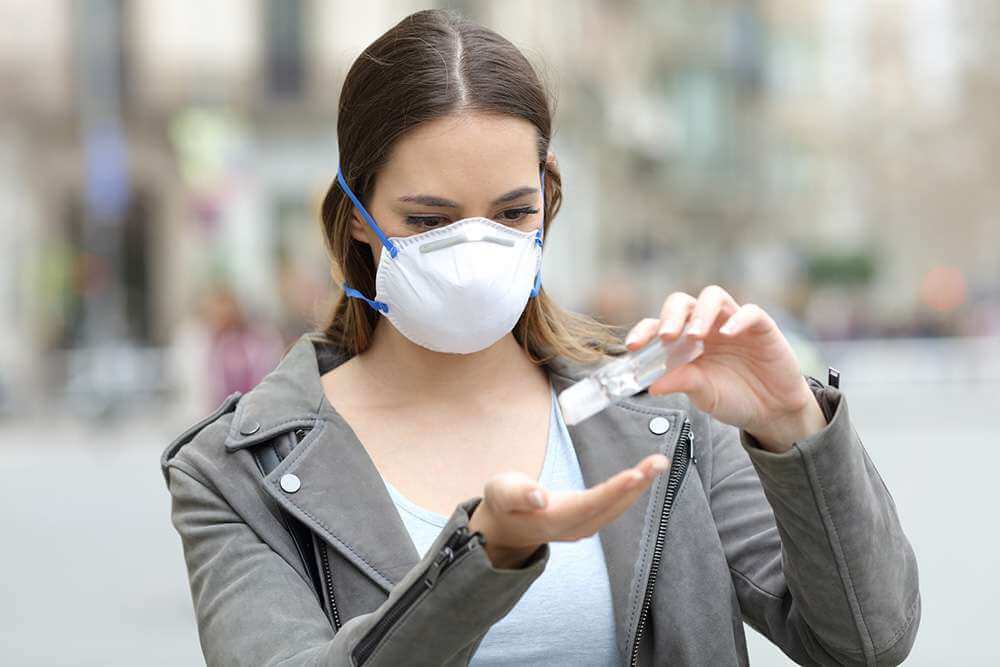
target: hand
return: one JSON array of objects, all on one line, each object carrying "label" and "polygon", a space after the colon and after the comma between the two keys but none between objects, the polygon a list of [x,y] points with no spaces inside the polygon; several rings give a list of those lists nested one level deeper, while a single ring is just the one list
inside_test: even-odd
[{"label": "hand", "polygon": [[771,317],[757,305],[749,303],[738,305],[731,295],[719,286],[712,285],[703,289],[697,298],[682,292],[674,292],[664,301],[659,319],[649,318],[640,321],[626,337],[626,347],[631,350],[641,347],[657,334],[667,343],[677,338],[687,324],[687,335],[703,340],[705,350],[698,358],[667,373],[647,388],[650,394],[686,393],[694,406],[721,421],[743,429],[758,440],[764,448],[778,453],[789,450],[795,442],[822,429],[827,422],[801,370],[792,348]]},{"label": "hand", "polygon": [[[553,541],[574,541],[594,535],[600,527],[612,521],[624,512],[645,490],[653,478],[669,467],[669,461],[661,454],[654,454],[645,458],[636,466],[622,471],[601,483],[582,491],[548,491],[528,475],[518,472],[499,473],[487,480],[482,500],[469,519],[469,530],[482,532],[486,539],[485,550],[496,568],[518,568],[542,544]],[[538,492],[542,507],[535,505],[531,499],[534,492]]]}]

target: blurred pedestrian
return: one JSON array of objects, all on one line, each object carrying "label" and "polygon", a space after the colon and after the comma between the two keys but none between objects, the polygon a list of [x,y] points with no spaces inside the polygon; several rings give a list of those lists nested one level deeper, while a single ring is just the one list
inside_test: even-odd
[{"label": "blurred pedestrian", "polygon": [[284,351],[285,345],[279,331],[265,322],[250,318],[233,290],[227,286],[220,286],[208,294],[204,306],[205,319],[209,332],[204,368],[211,391],[212,401],[216,405],[233,392],[247,393],[272,370]]}]

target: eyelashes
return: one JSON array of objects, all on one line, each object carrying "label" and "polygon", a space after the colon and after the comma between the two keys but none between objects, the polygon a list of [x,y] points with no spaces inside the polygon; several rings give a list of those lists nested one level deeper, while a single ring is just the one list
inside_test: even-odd
[{"label": "eyelashes", "polygon": [[[408,226],[421,227],[425,229],[432,229],[442,227],[450,222],[445,216],[406,216],[405,222]],[[531,206],[527,206],[505,210],[498,215],[497,220],[506,223],[517,223],[523,220],[526,216],[535,214],[539,212],[538,208]]]},{"label": "eyelashes", "polygon": [[[538,209],[530,206],[529,206],[503,211],[500,215],[500,219],[506,222],[512,221],[516,222],[522,219],[528,215],[538,213]],[[504,215],[509,213],[517,213],[516,217],[510,218],[503,217]]]}]

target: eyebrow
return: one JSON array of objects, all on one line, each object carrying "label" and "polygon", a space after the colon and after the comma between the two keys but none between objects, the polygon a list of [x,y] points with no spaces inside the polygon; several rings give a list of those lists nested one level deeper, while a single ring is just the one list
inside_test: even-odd
[{"label": "eyebrow", "polygon": [[[459,204],[455,201],[432,195],[419,194],[415,195],[405,195],[399,198],[398,201],[408,203],[416,203],[432,207],[449,208],[458,208]],[[538,188],[525,186],[511,191],[499,197],[492,202],[491,206],[507,203],[529,194],[537,194]]]}]

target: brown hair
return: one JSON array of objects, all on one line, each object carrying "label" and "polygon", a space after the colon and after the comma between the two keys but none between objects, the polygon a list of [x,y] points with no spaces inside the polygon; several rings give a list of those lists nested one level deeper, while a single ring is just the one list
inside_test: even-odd
[{"label": "brown hair", "polygon": [[[530,122],[538,129],[538,160],[545,170],[545,238],[562,202],[561,179],[554,157],[548,154],[552,128],[548,97],[533,67],[516,47],[500,35],[447,10],[423,10],[406,17],[367,47],[349,69],[341,92],[337,127],[341,170],[346,181],[364,205],[369,202],[378,171],[387,161],[391,147],[404,133],[422,123],[467,110],[516,116]],[[544,363],[557,354],[582,362],[595,361],[621,341],[610,327],[587,316],[567,311],[553,302],[543,289],[528,303],[512,333],[534,363]],[[354,206],[334,180],[321,203],[324,238],[333,260],[332,277],[374,298],[375,261],[369,245],[353,238],[349,230]],[[380,314],[361,301],[341,294],[322,329],[329,341],[355,355],[367,349]]]}]

